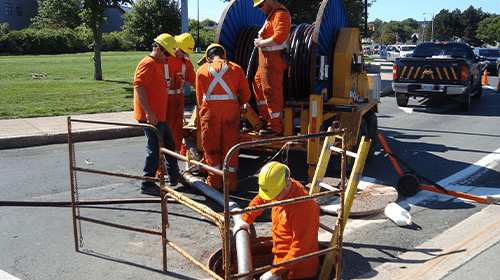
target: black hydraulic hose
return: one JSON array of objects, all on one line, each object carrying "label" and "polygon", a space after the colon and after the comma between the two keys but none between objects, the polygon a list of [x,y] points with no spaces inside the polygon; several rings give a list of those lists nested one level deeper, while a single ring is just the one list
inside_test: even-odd
[{"label": "black hydraulic hose", "polygon": [[[315,87],[315,79],[316,73],[315,69],[316,63],[316,59],[313,55],[313,42],[314,24],[309,24],[303,23],[298,25],[292,25],[290,34],[289,53],[294,59],[294,63],[289,67],[289,72],[285,73],[284,97],[286,101],[297,100],[308,100],[310,93],[314,91]],[[258,48],[255,48],[253,41],[257,36],[261,26],[255,25],[249,25],[244,27],[238,36],[235,52],[235,62],[241,66],[244,70],[251,89],[254,77],[258,67]]]}]

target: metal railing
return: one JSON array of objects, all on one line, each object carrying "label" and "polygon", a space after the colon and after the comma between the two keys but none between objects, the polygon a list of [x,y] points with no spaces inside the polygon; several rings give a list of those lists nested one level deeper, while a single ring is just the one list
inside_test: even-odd
[{"label": "metal railing", "polygon": [[[231,148],[226,156],[222,170],[211,167],[188,156],[183,156],[164,148],[162,138],[159,131],[153,125],[111,122],[68,118],[69,167],[70,172],[73,221],[75,244],[75,250],[79,252],[79,247],[83,247],[83,242],[80,222],[84,221],[127,230],[162,236],[163,264],[163,270],[167,272],[167,245],[179,253],[205,272],[215,279],[224,279],[240,278],[264,272],[272,268],[301,261],[305,259],[327,254],[337,251],[337,262],[341,263],[341,248],[342,238],[339,239],[336,246],[325,249],[284,262],[270,265],[254,269],[245,273],[231,275],[231,253],[230,218],[236,215],[269,208],[275,206],[289,204],[337,194],[341,194],[341,201],[343,201],[344,189],[326,191],[303,197],[295,198],[235,211],[231,211],[229,205],[229,184],[228,180],[229,170],[229,160],[236,152],[243,148],[263,146],[271,144],[328,137],[334,135],[344,139],[344,131],[329,132],[276,138],[251,142],[240,143]],[[160,168],[161,173],[159,178],[140,176],[108,171],[104,171],[87,168],[77,167],[75,161],[74,137],[71,128],[72,122],[76,122],[134,127],[153,130],[157,135],[160,142],[160,161],[163,167],[164,161],[164,153],[188,163],[210,171],[223,177],[224,191],[224,214],[222,215],[165,185],[165,170]],[[79,210],[79,194],[76,173],[81,172],[126,178],[160,183],[161,193],[160,197],[162,222],[161,231],[145,229],[117,224],[82,216]],[[195,259],[185,251],[167,238],[165,229],[169,229],[167,204],[171,200],[180,203],[214,223],[219,229],[222,241],[222,253],[224,273],[224,278],[199,261]],[[342,226],[342,205],[336,227]],[[121,200],[113,199],[115,203]]]}]

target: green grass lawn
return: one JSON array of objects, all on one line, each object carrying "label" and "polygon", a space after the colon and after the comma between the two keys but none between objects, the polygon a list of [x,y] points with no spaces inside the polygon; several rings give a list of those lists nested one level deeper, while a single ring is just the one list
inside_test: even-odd
[{"label": "green grass lawn", "polygon": [[[53,55],[0,56],[0,114],[0,119],[4,119],[81,114],[123,111],[133,110],[133,77],[137,63],[150,52],[102,52],[102,63],[103,81],[94,81],[94,64],[91,58],[94,53],[88,53]],[[203,52],[190,55],[195,72],[198,68],[197,61],[205,54]],[[192,94],[186,97],[185,104],[195,104],[195,93],[192,88]]]},{"label": "green grass lawn", "polygon": [[[0,119],[22,118],[46,116],[66,115],[82,113],[95,113],[133,110],[133,77],[136,66],[143,57],[149,54],[149,52],[103,52],[101,61],[102,65],[103,81],[94,81],[94,64],[91,58],[94,53],[88,53],[53,55],[0,56],[0,87]],[[204,53],[195,53],[191,57],[195,70],[198,68],[197,62]],[[186,103],[194,103],[194,92],[186,99]]]}]

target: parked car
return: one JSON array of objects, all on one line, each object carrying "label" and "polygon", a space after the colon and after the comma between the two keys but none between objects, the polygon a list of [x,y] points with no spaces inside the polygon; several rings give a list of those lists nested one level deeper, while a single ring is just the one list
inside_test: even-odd
[{"label": "parked car", "polygon": [[371,50],[372,50],[373,54],[379,54],[380,52],[380,45],[377,45],[373,46]]},{"label": "parked car", "polygon": [[372,55],[373,53],[370,46],[365,46],[364,48],[363,46],[363,51],[364,55]]},{"label": "parked car", "polygon": [[380,58],[386,58],[387,56],[387,54],[388,46],[384,45],[382,45],[380,49]]},{"label": "parked car", "polygon": [[411,57],[416,47],[416,45],[401,45],[400,48],[400,52],[399,57],[402,58]]},{"label": "parked car", "polygon": [[400,52],[396,45],[391,45],[393,46],[388,46],[386,54],[386,60],[388,61],[392,61],[394,62],[398,57],[399,59],[399,54]]},{"label": "parked car", "polygon": [[493,74],[495,73],[499,73],[499,67],[497,63],[498,59],[499,57],[500,59],[500,49],[496,48],[474,48],[473,51],[475,55],[479,58],[482,69],[486,69],[487,71],[488,72]]},{"label": "parked car", "polygon": [[497,72],[500,78],[500,57],[498,58],[497,59],[496,63],[497,65]]}]

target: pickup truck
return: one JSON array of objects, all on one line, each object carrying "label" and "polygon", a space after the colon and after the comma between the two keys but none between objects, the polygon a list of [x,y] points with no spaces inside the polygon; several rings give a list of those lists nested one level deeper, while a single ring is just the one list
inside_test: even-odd
[{"label": "pickup truck", "polygon": [[460,110],[465,111],[469,111],[471,104],[471,98],[478,98],[482,95],[481,69],[478,59],[468,44],[457,42],[431,42],[419,44],[415,49],[412,57],[396,59],[393,68],[393,79],[392,88],[395,93],[398,106],[404,107],[408,105],[409,96],[417,97],[432,98],[445,98],[459,102]]}]

